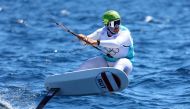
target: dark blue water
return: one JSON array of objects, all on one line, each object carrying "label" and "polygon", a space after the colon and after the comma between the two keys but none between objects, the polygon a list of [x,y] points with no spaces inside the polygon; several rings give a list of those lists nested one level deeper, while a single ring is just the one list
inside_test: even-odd
[{"label": "dark blue water", "polygon": [[61,74],[67,71],[71,71],[79,66],[85,60],[99,54],[94,48],[83,46],[76,38],[56,27],[53,21],[62,22],[77,33],[88,34],[103,26],[101,19],[102,14],[107,10],[112,9],[119,11],[122,17],[122,23],[130,29],[134,40],[136,56],[135,55],[134,69],[130,77],[130,83],[128,88],[121,92],[114,94],[102,96],[98,95],[94,96],[59,96],[54,98],[47,104],[46,109],[153,109],[190,109],[190,70],[181,68],[185,66],[189,66],[190,54],[190,16],[190,2],[187,0],[132,0],[71,0],[0,0],[0,108],[6,107],[10,109],[34,109],[45,94],[44,81],[47,76],[55,74]]}]

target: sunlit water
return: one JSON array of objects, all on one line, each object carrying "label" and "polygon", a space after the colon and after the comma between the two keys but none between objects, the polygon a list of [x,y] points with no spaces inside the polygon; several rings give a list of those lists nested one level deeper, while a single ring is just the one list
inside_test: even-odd
[{"label": "sunlit water", "polygon": [[135,55],[134,69],[132,73],[129,77],[130,81],[129,87],[123,91],[115,94],[100,96],[102,95],[90,96],[58,96],[52,99],[46,106],[47,109],[153,109],[190,109],[190,71],[184,66],[189,66],[190,54],[190,36],[190,2],[187,0],[147,0],[117,0],[113,1],[109,0],[37,0],[0,0],[0,108],[4,109],[34,109],[45,94],[44,81],[47,76],[55,74],[61,74],[67,71],[71,71],[76,68],[87,59],[100,54],[93,48],[84,46],[73,36],[63,31],[54,25],[54,21],[62,22],[74,31],[78,33],[88,34],[103,26],[101,19],[102,14],[109,9],[114,9],[120,12],[122,19],[122,23],[131,30],[134,41],[136,56]]}]

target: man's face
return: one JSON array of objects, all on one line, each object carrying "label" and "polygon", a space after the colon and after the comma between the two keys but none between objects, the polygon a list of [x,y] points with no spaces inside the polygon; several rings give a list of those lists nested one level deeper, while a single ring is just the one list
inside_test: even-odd
[{"label": "man's face", "polygon": [[117,20],[109,22],[108,26],[107,26],[110,31],[114,34],[118,33],[119,32],[120,20]]}]

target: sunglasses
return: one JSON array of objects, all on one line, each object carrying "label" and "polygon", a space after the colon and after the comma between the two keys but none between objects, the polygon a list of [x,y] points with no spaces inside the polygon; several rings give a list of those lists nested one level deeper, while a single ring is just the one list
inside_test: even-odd
[{"label": "sunglasses", "polygon": [[108,27],[116,28],[117,27],[120,25],[120,20],[114,20],[116,21],[112,21],[108,23]]}]

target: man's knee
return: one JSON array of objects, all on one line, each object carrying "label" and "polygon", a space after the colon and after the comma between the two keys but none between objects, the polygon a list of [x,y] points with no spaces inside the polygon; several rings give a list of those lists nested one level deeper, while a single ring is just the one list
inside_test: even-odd
[{"label": "man's knee", "polygon": [[122,70],[127,74],[129,74],[132,70],[133,67],[131,61],[129,59],[123,58],[119,60],[118,61],[116,64],[116,66],[119,66],[124,69]]}]

